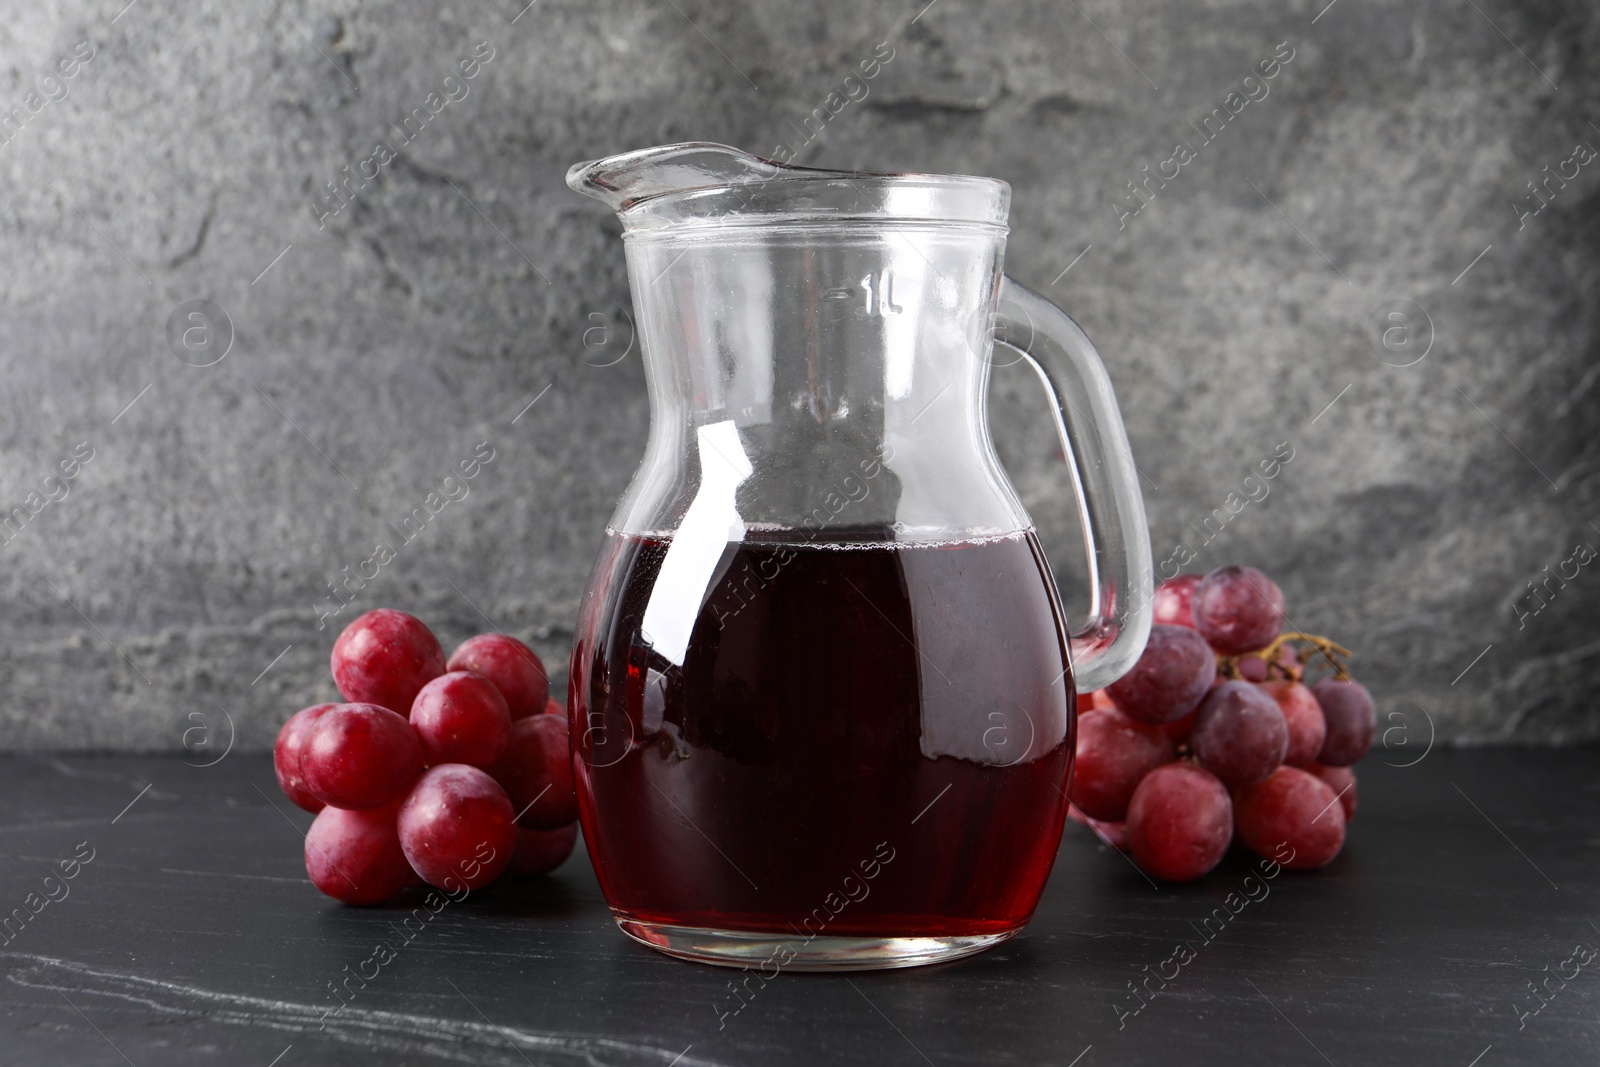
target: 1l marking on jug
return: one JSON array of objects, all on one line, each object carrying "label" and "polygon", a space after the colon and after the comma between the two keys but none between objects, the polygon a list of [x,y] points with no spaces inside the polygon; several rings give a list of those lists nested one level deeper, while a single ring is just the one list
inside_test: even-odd
[{"label": "1l marking on jug", "polygon": [[827,289],[823,293],[824,298],[844,301],[858,298],[858,291],[865,291],[865,305],[860,309],[866,317],[880,318],[889,313],[898,314],[904,311],[903,306],[895,303],[893,296],[893,271],[886,269],[866,275],[854,286],[844,286]]}]

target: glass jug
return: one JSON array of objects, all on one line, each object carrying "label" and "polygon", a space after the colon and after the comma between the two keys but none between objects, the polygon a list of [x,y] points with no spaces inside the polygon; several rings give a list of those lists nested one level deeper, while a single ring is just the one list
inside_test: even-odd
[{"label": "glass jug", "polygon": [[[785,166],[704,142],[646,149],[572,167],[566,181],[619,213],[652,411],[645,454],[608,527],[575,630],[568,708],[583,833],[601,888],[623,931],[670,955],[763,970],[889,968],[960,958],[1015,935],[1031,917],[1059,847],[1074,746],[1075,694],[1107,685],[1133,664],[1149,632],[1151,565],[1141,495],[1111,384],[1087,336],[1059,309],[1001,274],[1010,187],[986,177],[832,172]],[[998,463],[988,435],[985,396],[995,340],[1028,357],[1049,390],[1087,533],[1092,594],[1085,625],[1070,628],[1031,521]]]}]

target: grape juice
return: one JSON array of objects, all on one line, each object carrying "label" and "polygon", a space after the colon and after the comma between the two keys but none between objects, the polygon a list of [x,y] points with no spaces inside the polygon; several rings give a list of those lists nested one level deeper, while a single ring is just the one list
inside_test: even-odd
[{"label": "grape juice", "polygon": [[1064,623],[1044,555],[1032,531],[984,539],[931,544],[773,533],[736,543],[703,545],[609,532],[574,637],[569,706],[584,839],[606,898],[619,918],[644,923],[815,937],[938,937],[1010,932],[1030,918],[1055,857],[1067,806],[1065,791],[1073,748],[1073,691]]}]

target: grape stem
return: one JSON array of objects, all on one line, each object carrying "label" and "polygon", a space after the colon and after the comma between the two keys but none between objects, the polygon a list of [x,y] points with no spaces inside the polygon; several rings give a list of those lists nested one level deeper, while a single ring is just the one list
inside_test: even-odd
[{"label": "grape stem", "polygon": [[1301,681],[1304,673],[1303,667],[1286,666],[1277,660],[1278,653],[1286,646],[1298,644],[1310,646],[1332,667],[1336,680],[1345,681],[1351,677],[1345,660],[1354,656],[1353,651],[1325,636],[1292,631],[1281,634],[1266,648],[1237,657],[1223,658],[1218,665],[1229,678],[1241,677],[1237,662],[1246,656],[1264,660],[1269,678],[1275,673],[1291,681]]}]

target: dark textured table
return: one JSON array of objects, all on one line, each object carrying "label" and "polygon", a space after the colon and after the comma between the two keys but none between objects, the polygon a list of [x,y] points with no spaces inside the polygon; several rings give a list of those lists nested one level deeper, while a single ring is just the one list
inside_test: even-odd
[{"label": "dark textured table", "polygon": [[[736,972],[675,961],[629,942],[613,925],[582,852],[551,878],[488,891],[403,926],[418,900],[382,909],[346,908],[320,896],[303,877],[300,835],[311,819],[279,796],[267,758],[233,755],[206,769],[163,758],[0,759],[1,908],[14,911],[4,934],[0,1061],[9,1064],[227,1064],[231,1067],[449,1062],[498,1065],[885,1064],[1440,1064],[1594,1064],[1600,1056],[1600,827],[1600,753],[1585,751],[1433,751],[1413,767],[1386,767],[1416,758],[1376,753],[1363,764],[1360,810],[1343,854],[1325,871],[1259,880],[1248,857],[1235,855],[1198,885],[1153,887],[1129,862],[1071,823],[1037,918],[1019,939],[970,960],[933,968],[847,976],[782,974],[740,1001],[729,986]],[[331,989],[348,969],[372,976],[341,1012]]]}]

